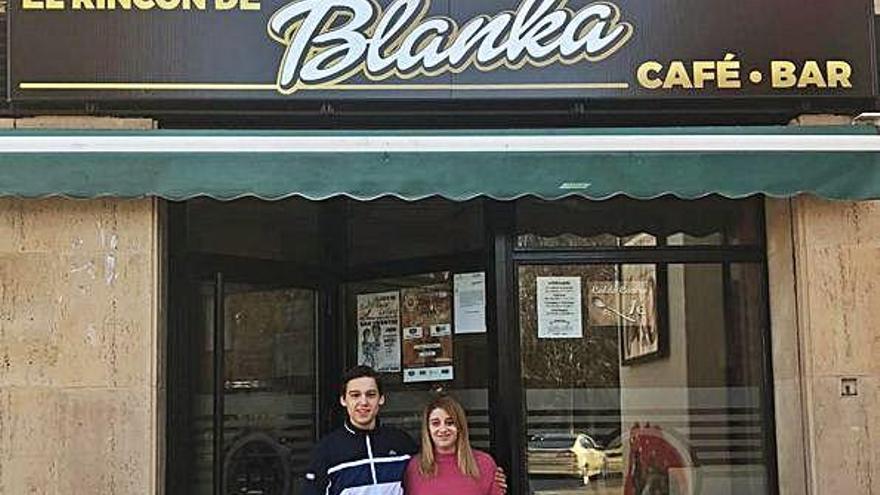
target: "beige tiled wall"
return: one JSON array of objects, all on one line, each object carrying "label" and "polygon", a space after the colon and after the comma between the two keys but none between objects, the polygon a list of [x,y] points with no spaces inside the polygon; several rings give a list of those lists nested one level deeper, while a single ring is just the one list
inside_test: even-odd
[{"label": "beige tiled wall", "polygon": [[160,443],[159,424],[160,381],[157,295],[159,286],[157,208],[155,200],[78,200],[56,199],[32,200],[0,198],[0,494],[155,494]]},{"label": "beige tiled wall", "polygon": [[[780,484],[783,493],[843,494],[880,494],[880,380],[880,216],[880,201],[836,202],[801,196],[793,201],[768,201],[768,238],[777,412],[777,436],[779,448]],[[855,378],[858,382],[858,397],[841,397],[842,378]]]}]

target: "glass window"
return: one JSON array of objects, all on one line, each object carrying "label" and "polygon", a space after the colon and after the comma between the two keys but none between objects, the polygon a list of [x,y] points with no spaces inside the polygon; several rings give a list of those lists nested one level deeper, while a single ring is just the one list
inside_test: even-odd
[{"label": "glass window", "polygon": [[[489,364],[486,333],[461,333],[453,326],[453,273],[446,271],[347,284],[347,335],[352,351],[349,362],[370,364],[379,369],[388,369],[381,374],[389,397],[382,411],[382,421],[401,428],[419,439],[422,407],[431,399],[433,391],[441,389],[455,396],[463,404],[468,416],[471,443],[482,450],[489,450],[488,380],[487,372]],[[386,356],[372,357],[373,342],[386,343],[372,335],[373,321],[366,308],[370,300],[384,295],[396,296],[400,308],[399,321],[402,342],[386,342],[400,350],[398,357]],[[436,368],[433,375],[425,368]],[[448,351],[452,358],[443,357]],[[383,323],[379,323],[378,330],[382,330]]]},{"label": "glass window", "polygon": [[187,423],[184,430],[191,441],[179,443],[188,447],[183,462],[189,469],[187,480],[189,492],[199,495],[213,495],[213,445],[214,441],[213,420],[213,400],[214,378],[213,370],[214,326],[214,283],[204,282],[198,285],[198,303],[196,313],[198,317],[198,324],[193,326],[193,330],[185,343],[192,358],[181,364],[187,370],[187,384],[191,385],[188,415],[183,420]]},{"label": "glass window", "polygon": [[657,240],[654,235],[642,232],[634,234],[621,236],[609,234],[601,234],[590,236],[584,236],[568,233],[553,235],[523,234],[517,236],[517,247],[530,249],[551,248],[562,248],[621,247],[636,247],[657,246]]},{"label": "glass window", "polygon": [[590,201],[578,198],[570,198],[554,201],[546,201],[534,198],[523,199],[516,202],[516,249],[563,248],[597,248],[648,247],[661,245],[680,246],[711,246],[760,245],[761,199],[732,200],[715,196],[695,200],[683,200],[667,197],[646,201],[617,197],[603,201]]},{"label": "glass window", "polygon": [[348,262],[355,272],[360,267],[397,261],[450,255],[483,249],[484,228],[482,210],[482,204],[479,200],[460,203],[434,197],[412,202],[389,197],[367,202],[352,202],[347,210]]},{"label": "glass window", "polygon": [[768,493],[766,428],[771,414],[763,398],[763,338],[766,322],[762,267],[760,263],[674,264],[610,264],[520,265],[518,275],[523,385],[525,390],[528,492],[538,494],[575,493],[672,493],[707,494]]},{"label": "glass window", "polygon": [[249,259],[284,260],[294,260],[303,265],[315,265],[320,259],[321,249],[319,233],[319,203],[297,198],[291,198],[275,201],[264,201],[253,198],[244,198],[229,202],[205,198],[198,198],[186,202],[186,215],[188,227],[186,235],[187,248],[193,252],[244,257]]}]

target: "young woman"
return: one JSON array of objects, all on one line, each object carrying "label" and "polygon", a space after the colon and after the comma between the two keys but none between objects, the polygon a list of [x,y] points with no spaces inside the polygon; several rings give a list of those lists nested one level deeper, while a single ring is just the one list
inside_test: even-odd
[{"label": "young woman", "polygon": [[468,427],[464,410],[456,400],[448,396],[440,396],[431,401],[424,410],[422,417],[421,440],[421,453],[410,460],[405,473],[404,486],[406,495],[504,495],[496,481],[496,464],[490,455],[471,448],[468,438]]}]

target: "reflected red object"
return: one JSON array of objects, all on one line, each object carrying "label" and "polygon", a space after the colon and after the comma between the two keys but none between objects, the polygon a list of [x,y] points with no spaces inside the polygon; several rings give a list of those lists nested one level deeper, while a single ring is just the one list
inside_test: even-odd
[{"label": "reflected red object", "polygon": [[693,466],[687,447],[680,441],[657,426],[653,426],[648,423],[641,427],[637,422],[630,431],[629,440],[629,454],[625,478],[624,495],[658,495],[671,493],[673,484],[679,487],[676,493],[688,494],[693,493],[694,484],[686,470],[669,470],[676,468],[688,468]]}]

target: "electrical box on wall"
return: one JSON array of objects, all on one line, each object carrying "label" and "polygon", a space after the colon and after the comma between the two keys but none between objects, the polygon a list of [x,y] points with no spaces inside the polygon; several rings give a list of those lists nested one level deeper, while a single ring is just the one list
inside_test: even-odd
[{"label": "electrical box on wall", "polygon": [[854,397],[858,396],[858,379],[854,377],[842,377],[841,380],[840,393],[841,397]]}]

